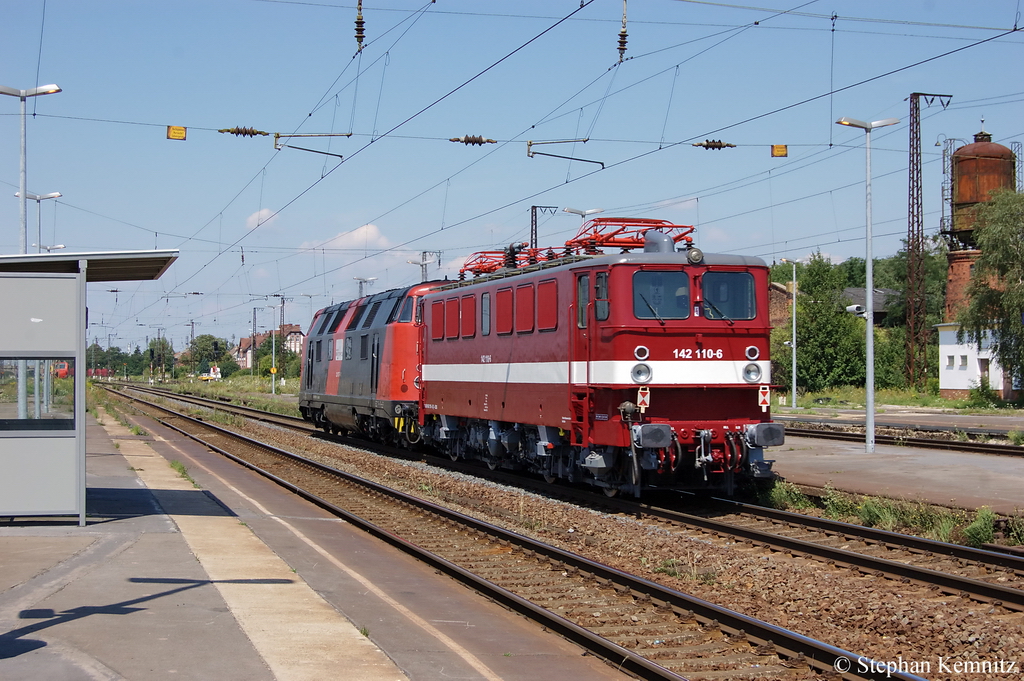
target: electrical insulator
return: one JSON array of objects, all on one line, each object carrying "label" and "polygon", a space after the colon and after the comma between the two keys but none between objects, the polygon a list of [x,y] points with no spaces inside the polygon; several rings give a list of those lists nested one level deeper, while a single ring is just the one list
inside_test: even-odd
[{"label": "electrical insulator", "polygon": [[702,147],[706,149],[719,149],[736,147],[736,144],[722,142],[721,140],[706,140],[701,143],[693,143],[692,146],[698,147]]},{"label": "electrical insulator", "polygon": [[361,12],[362,6],[361,0],[359,0],[357,8],[357,16],[355,22],[356,29],[355,32],[355,36],[357,43],[357,51],[361,52],[365,35],[364,30],[364,23],[363,16]]},{"label": "electrical insulator", "polygon": [[624,58],[624,54],[626,50],[627,38],[627,33],[624,27],[619,34],[618,47],[619,55],[619,62],[622,62]]},{"label": "electrical insulator", "polygon": [[496,140],[485,138],[479,135],[475,136],[467,135],[459,138],[450,138],[450,142],[460,142],[466,145],[479,145],[481,146],[486,143],[496,143]]},{"label": "electrical insulator", "polygon": [[252,137],[257,135],[268,136],[270,133],[258,130],[254,128],[240,127],[235,127],[227,129],[221,129],[217,132],[233,134],[237,136]]}]

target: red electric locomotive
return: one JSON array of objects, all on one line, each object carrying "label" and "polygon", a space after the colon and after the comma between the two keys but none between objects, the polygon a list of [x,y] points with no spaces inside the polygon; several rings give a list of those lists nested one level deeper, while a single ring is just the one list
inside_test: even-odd
[{"label": "red electric locomotive", "polygon": [[[602,218],[589,221],[562,253],[522,248],[473,256],[462,269],[475,279],[426,284],[328,308],[315,316],[307,346],[301,407],[304,415],[329,429],[341,428],[429,444],[454,458],[479,458],[493,468],[529,469],[552,481],[559,478],[596,484],[610,495],[625,491],[639,495],[642,488],[719,489],[730,495],[737,481],[771,477],[771,463],[763,458],[763,447],[783,444],[784,432],[768,415],[770,374],[767,267],[760,258],[707,254],[692,246],[691,228],[657,220]],[[317,348],[325,340],[336,349],[374,335],[371,326],[352,335],[351,319],[369,306],[386,303],[388,295],[396,299],[383,326],[381,353],[375,355],[378,341],[370,339],[366,367],[343,351],[340,366],[319,372]],[[352,387],[364,373],[369,377],[362,394]],[[388,383],[371,379],[384,369],[391,375]],[[622,254],[603,255],[602,247],[621,248]],[[319,374],[339,381],[317,384]]]}]

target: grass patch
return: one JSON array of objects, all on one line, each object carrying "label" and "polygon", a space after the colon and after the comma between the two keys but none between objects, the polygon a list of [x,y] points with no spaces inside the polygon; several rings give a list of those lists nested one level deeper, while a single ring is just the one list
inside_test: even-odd
[{"label": "grass patch", "polygon": [[170,466],[184,479],[192,484],[194,488],[200,488],[200,485],[189,475],[187,467],[184,464],[177,460],[170,461]]}]

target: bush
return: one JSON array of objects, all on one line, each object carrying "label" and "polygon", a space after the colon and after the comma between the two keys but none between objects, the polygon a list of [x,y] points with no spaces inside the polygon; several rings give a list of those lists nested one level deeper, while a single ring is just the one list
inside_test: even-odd
[{"label": "bush", "polygon": [[994,408],[998,406],[1001,401],[995,392],[990,386],[987,377],[982,377],[978,385],[969,388],[968,406],[974,408]]},{"label": "bush", "polygon": [[968,545],[976,548],[986,543],[990,543],[994,540],[995,530],[995,523],[996,517],[993,511],[988,507],[983,507],[977,511],[974,521],[963,530],[964,538]]},{"label": "bush", "polygon": [[825,494],[822,498],[825,514],[829,518],[835,520],[842,520],[857,517],[857,504],[854,498],[827,485]]},{"label": "bush", "polygon": [[1005,535],[1011,545],[1024,545],[1024,516],[1015,515],[1009,518],[1006,523]]},{"label": "bush", "polygon": [[792,509],[804,509],[813,508],[814,504],[795,484],[783,481],[776,481],[768,488],[759,493],[759,502],[763,505],[781,510]]}]

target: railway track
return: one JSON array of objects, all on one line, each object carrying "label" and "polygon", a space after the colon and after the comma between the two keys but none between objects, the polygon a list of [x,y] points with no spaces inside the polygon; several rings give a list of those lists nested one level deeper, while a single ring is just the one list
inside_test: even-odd
[{"label": "railway track", "polygon": [[[529,488],[541,494],[555,496],[579,505],[592,506],[638,518],[646,518],[680,528],[691,528],[728,540],[736,539],[767,552],[781,552],[805,557],[906,583],[910,582],[934,588],[940,593],[968,597],[978,602],[1024,612],[1024,557],[992,551],[981,550],[833,520],[719,499],[714,500],[715,513],[690,514],[628,500],[597,500],[589,491],[551,485],[527,478],[464,463],[454,463],[444,457],[427,457],[433,464],[510,485]],[[300,431],[315,432],[311,425],[297,418],[282,417],[239,405],[225,405],[192,396],[182,396],[188,401],[275,423],[283,423]],[[179,397],[164,391],[147,391],[167,397]]]},{"label": "railway track", "polygon": [[[641,678],[671,679],[730,678],[833,678],[836,660],[868,660],[863,657],[673,590],[569,552],[244,437],[214,425],[175,412],[168,407],[134,399],[147,412],[163,412],[159,420],[285,486],[394,545],[406,550],[508,607],[531,618]],[[855,664],[841,678],[917,678],[883,664]]]},{"label": "railway track", "polygon": [[[966,440],[948,440],[900,435],[888,435],[876,432],[875,437],[876,444],[883,444],[921,448],[1020,457],[1024,457],[1024,447],[1016,445]],[[804,428],[787,424],[786,433],[791,436],[857,442],[865,442],[864,432],[853,432],[835,429]],[[948,429],[939,432],[950,432]]]}]

